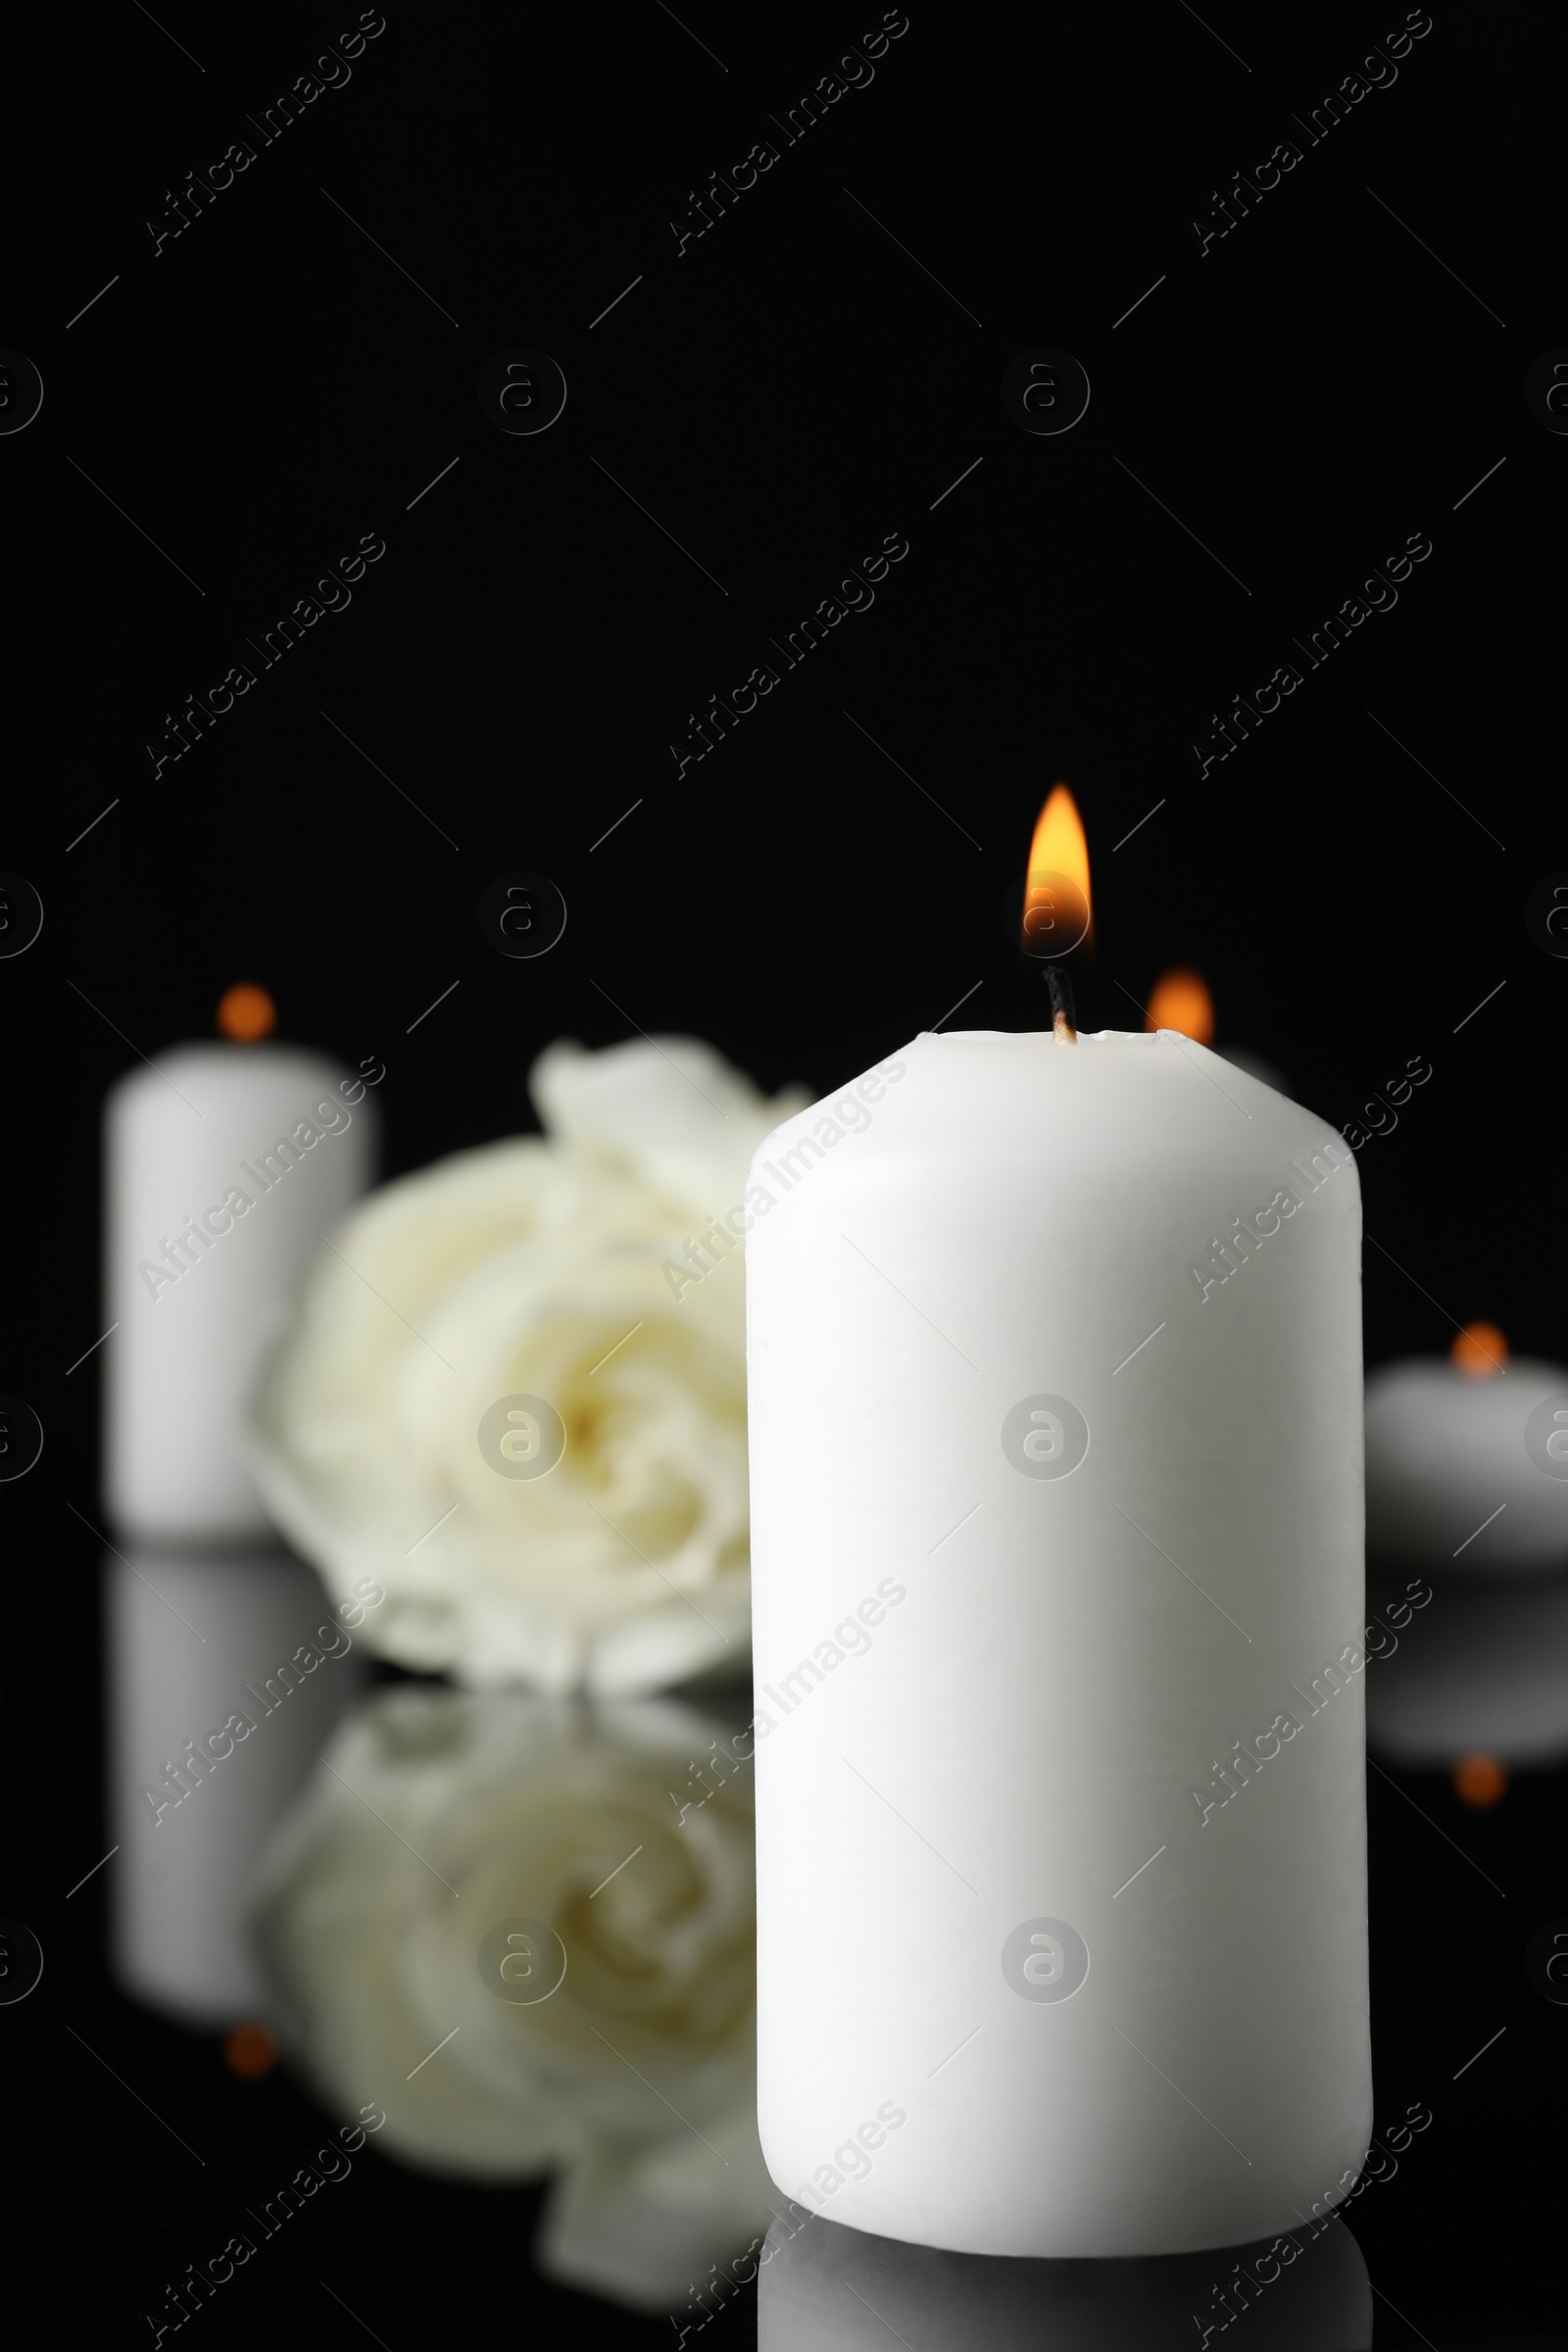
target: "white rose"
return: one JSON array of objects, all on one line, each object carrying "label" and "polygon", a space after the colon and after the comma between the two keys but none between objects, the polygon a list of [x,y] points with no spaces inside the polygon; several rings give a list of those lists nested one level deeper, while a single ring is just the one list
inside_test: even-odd
[{"label": "white rose", "polygon": [[[647,2309],[665,2310],[760,2230],[780,2201],[764,2172],[755,2127],[755,1901],[751,1766],[708,1767],[706,1800],[694,1773],[720,1728],[686,1706],[663,1700],[583,1703],[403,1686],[368,1700],[341,1726],[304,1797],[275,1833],[259,1870],[252,1924],[283,2041],[330,2107],[348,2120],[374,2099],[388,2118],[378,2145],[430,2172],[503,2181],[564,2166],[543,2225],[540,2255],[558,2276]],[[513,1968],[546,1996],[514,2006],[497,1973],[498,1929],[539,1921],[558,1937],[564,1975],[534,1929]]]},{"label": "white rose", "polygon": [[787,2203],[767,2175],[758,2138],[755,2093],[703,2125],[703,2141],[678,2131],[648,2147],[601,2148],[564,2174],[551,2190],[533,2251],[538,2269],[564,2281],[653,2313],[707,2313],[704,2297],[715,2292],[711,2273],[719,2270],[726,2280],[718,2298],[755,2278],[758,2266],[741,2267],[748,2247],[755,2258],[769,2223]]},{"label": "white rose", "polygon": [[[766,1100],[708,1046],[671,1038],[594,1053],[560,1043],[536,1062],[530,1086],[548,1133],[458,1154],[375,1193],[343,1222],[308,1272],[293,1319],[264,1377],[256,1408],[257,1475],[275,1519],[341,1598],[371,1574],[388,1595],[365,1631],[375,1648],[416,1670],[450,1672],[475,1688],[519,1682],[541,1690],[635,1694],[721,1666],[744,1672],[750,1632],[742,1248],[747,1165],[758,1143],[805,1095]],[[547,1399],[565,1426],[565,1454],[546,1476],[501,1476],[479,1448],[479,1425],[488,1408],[519,1395]]]}]

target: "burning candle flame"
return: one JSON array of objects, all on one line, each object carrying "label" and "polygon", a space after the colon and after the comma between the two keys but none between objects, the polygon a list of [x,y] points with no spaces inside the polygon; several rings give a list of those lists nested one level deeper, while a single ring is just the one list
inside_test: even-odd
[{"label": "burning candle flame", "polygon": [[1152,1032],[1161,1029],[1176,1031],[1206,1047],[1212,1042],[1215,1024],[1212,999],[1205,981],[1194,970],[1177,967],[1165,973],[1155,985],[1150,999],[1147,1015],[1147,1029]]},{"label": "burning candle flame", "polygon": [[[1063,954],[1085,937],[1093,941],[1089,860],[1085,831],[1074,799],[1065,784],[1057,782],[1047,797],[1035,827],[1026,873],[1022,945],[1036,953],[1049,944],[1042,934],[1053,929],[1061,930]],[[1053,884],[1066,883],[1072,909],[1058,906],[1053,896]]]},{"label": "burning candle flame", "polygon": [[254,983],[242,982],[226,991],[217,1009],[216,1024],[220,1034],[238,1043],[249,1044],[257,1042],[270,1034],[276,1026],[276,1008],[269,994]]},{"label": "burning candle flame", "polygon": [[1450,1348],[1450,1359],[1456,1369],[1472,1378],[1481,1379],[1493,1376],[1504,1370],[1509,1360],[1509,1349],[1504,1336],[1496,1326],[1483,1320],[1467,1324],[1457,1335]]}]

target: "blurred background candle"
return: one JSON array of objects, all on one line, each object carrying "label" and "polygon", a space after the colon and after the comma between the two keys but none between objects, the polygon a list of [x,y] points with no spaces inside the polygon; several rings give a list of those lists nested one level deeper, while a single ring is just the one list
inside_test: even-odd
[{"label": "blurred background candle", "polygon": [[1457,1336],[1448,1358],[1406,1359],[1384,1366],[1368,1377],[1366,1392],[1367,1540],[1369,1556],[1418,1563],[1433,1574],[1452,1577],[1548,1575],[1568,1564],[1568,1369],[1547,1361],[1511,1356],[1502,1333],[1489,1323],[1472,1323]]},{"label": "blurred background candle", "polygon": [[[1162,1029],[1177,1032],[1203,1046],[1214,1046],[1215,1012],[1211,992],[1200,974],[1188,967],[1175,967],[1162,974],[1151,994],[1146,1013],[1146,1029],[1152,1033]],[[1220,1046],[1215,1049],[1225,1060],[1278,1092],[1286,1092],[1286,1081],[1271,1064],[1245,1048]]]},{"label": "blurred background candle", "polygon": [[247,984],[229,991],[219,1011],[225,1043],[181,1046],[127,1073],[112,1090],[106,1107],[105,1323],[114,1327],[106,1347],[105,1498],[111,1517],[133,1540],[151,1544],[241,1544],[267,1541],[271,1531],[249,1470],[243,1426],[259,1362],[285,1310],[292,1278],[373,1173],[375,1115],[362,1079],[313,1052],[263,1041],[276,1017],[264,992]]},{"label": "blurred background candle", "polygon": [[1311,1115],[1184,1038],[1108,1033],[923,1035],[861,1082],[786,1121],[753,1162],[748,1275],[759,1885],[759,2097],[762,2148],[779,2188],[857,2229],[965,2252],[1043,2256],[1134,2257],[1247,2242],[1340,2195],[1363,2159],[1372,2123],[1366,1976],[1359,1200],[1351,1153]]}]

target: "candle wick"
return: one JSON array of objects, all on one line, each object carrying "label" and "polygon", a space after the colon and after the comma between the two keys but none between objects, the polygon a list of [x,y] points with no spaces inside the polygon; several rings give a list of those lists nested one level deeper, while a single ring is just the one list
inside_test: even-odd
[{"label": "candle wick", "polygon": [[1054,1037],[1063,1043],[1075,1043],[1077,1038],[1072,991],[1069,978],[1064,968],[1053,964],[1046,967],[1044,975],[1052,1008]]}]

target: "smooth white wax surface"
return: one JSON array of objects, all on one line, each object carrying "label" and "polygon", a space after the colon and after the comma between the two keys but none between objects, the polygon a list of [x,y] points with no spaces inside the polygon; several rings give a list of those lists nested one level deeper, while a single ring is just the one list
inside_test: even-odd
[{"label": "smooth white wax surface", "polygon": [[[375,1112],[367,1095],[351,1107],[340,1090],[360,1088],[334,1062],[292,1047],[214,1045],[179,1048],[124,1076],[110,1093],[105,1115],[105,1325],[119,1324],[105,1346],[105,1497],[111,1517],[133,1540],[150,1543],[261,1544],[272,1534],[248,1467],[244,1422],[261,1358],[281,1322],[295,1276],[374,1171]],[[191,1219],[221,1208],[231,1187],[253,1203],[207,1246],[186,1243],[187,1266],[164,1253]],[[278,1152],[304,1121],[315,1127],[320,1140]],[[159,1264],[178,1274],[173,1281],[157,1281]]]},{"label": "smooth white wax surface", "polygon": [[[753,1162],[747,1248],[759,1862],[760,2127],[779,2188],[862,2230],[973,2253],[1108,2257],[1233,2245],[1285,2230],[1346,2193],[1371,2134],[1365,1876],[1359,1197],[1351,1154],[1322,1122],[1185,1038],[980,1034],[921,1036],[876,1075],[786,1122]],[[1056,1428],[1037,1424],[1035,1476],[1004,1450],[1004,1422],[1045,1396],[1082,1415],[1089,1447],[1067,1476],[1049,1475]],[[1081,1982],[1060,1928],[1088,1953]]]},{"label": "smooth white wax surface", "polygon": [[[108,1820],[117,1852],[109,1865],[114,1971],[122,1990],[191,2024],[223,2027],[257,2015],[266,2002],[245,1931],[251,1875],[266,1838],[309,1774],[341,1712],[361,1687],[363,1657],[347,1629],[338,1624],[315,1571],[290,1557],[181,1557],[139,1551],[130,1560],[110,1555],[104,1563],[108,1702]],[[243,1710],[255,1728],[218,1740],[235,1710]],[[297,1654],[303,1644],[318,1661],[307,1668]]]},{"label": "smooth white wax surface", "polygon": [[1565,1409],[1556,1451],[1568,1454],[1568,1369],[1549,1362],[1514,1356],[1504,1370],[1476,1379],[1442,1359],[1409,1359],[1381,1367],[1366,1380],[1367,1542],[1372,1556],[1411,1561],[1444,1578],[1549,1574],[1568,1564],[1568,1457],[1550,1473],[1532,1458],[1526,1432],[1534,1414],[1555,1396]]}]

